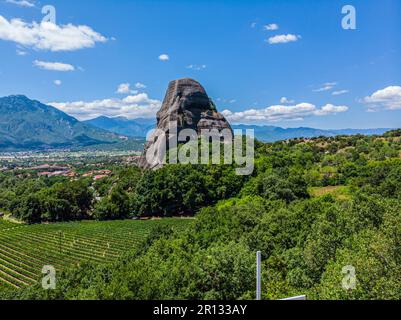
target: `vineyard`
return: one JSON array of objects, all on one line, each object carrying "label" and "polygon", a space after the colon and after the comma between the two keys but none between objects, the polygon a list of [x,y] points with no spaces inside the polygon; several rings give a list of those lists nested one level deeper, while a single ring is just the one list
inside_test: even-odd
[{"label": "vineyard", "polygon": [[131,220],[103,222],[79,222],[52,224],[24,225],[17,224],[0,219],[0,290],[6,288],[20,288],[34,284],[40,277],[43,266],[48,265],[54,266],[58,271],[83,262],[103,263],[112,261],[128,250],[132,248],[148,235],[151,229],[157,225],[171,226],[175,229],[184,228],[190,221],[186,219],[171,219],[140,221]]}]

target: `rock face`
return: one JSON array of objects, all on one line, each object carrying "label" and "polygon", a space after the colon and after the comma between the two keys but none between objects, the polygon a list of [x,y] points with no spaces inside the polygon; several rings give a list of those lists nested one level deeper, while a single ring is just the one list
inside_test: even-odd
[{"label": "rock face", "polygon": [[[232,135],[232,130],[230,125],[223,115],[218,112],[213,102],[208,96],[205,90],[200,83],[192,79],[187,78],[171,81],[161,108],[157,114],[157,129],[163,131],[169,139],[169,131],[171,128],[171,123],[176,123],[178,135],[183,129],[194,129],[200,137],[202,129],[216,129],[220,131],[226,129],[230,130]],[[150,164],[146,159],[146,152],[157,142],[152,139],[146,145],[141,159],[138,165],[143,168],[157,168],[161,165]]]}]

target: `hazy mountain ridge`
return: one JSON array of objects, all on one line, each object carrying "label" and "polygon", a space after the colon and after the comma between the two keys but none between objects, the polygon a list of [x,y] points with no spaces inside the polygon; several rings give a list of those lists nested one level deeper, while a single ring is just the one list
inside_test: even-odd
[{"label": "hazy mountain ridge", "polygon": [[342,129],[334,130],[318,129],[306,127],[290,128],[284,128],[273,126],[242,125],[232,125],[233,129],[239,129],[243,130],[249,129],[253,129],[255,133],[255,137],[259,140],[266,142],[272,142],[303,137],[304,138],[310,138],[322,136],[331,137],[329,136],[348,135],[354,135],[358,134],[367,135],[381,135],[386,132],[393,129],[389,128],[358,129]]},{"label": "hazy mountain ridge", "polygon": [[[246,125],[239,124],[232,125],[233,130],[240,129],[244,131],[247,129],[253,129],[257,139],[266,142],[271,142],[302,137],[306,138],[310,138],[322,136],[353,135],[359,134],[366,135],[380,135],[392,129],[388,128],[360,129],[348,129],[328,130],[305,127],[291,128],[285,128],[274,126]],[[118,134],[122,134],[133,137],[145,137],[148,132],[156,127],[156,121],[149,119],[136,119],[130,120],[123,117],[113,118],[109,118],[105,116],[100,117],[84,122],[92,125]]]},{"label": "hazy mountain ridge", "polygon": [[132,137],[146,137],[147,132],[155,128],[156,121],[152,119],[146,119],[140,118],[132,120],[127,118],[123,117],[110,118],[105,116],[101,116],[90,120],[84,121],[84,123],[115,133]]}]

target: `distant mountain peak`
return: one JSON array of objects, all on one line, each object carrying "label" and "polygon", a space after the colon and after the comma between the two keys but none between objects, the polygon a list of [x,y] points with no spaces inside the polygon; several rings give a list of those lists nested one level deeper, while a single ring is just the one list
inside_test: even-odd
[{"label": "distant mountain peak", "polygon": [[10,95],[3,98],[21,98],[30,100],[26,95],[20,94],[13,94],[15,95]]},{"label": "distant mountain peak", "polygon": [[14,94],[16,95],[11,95],[1,98],[2,99],[14,100],[29,101],[35,101],[37,100],[33,100],[29,98],[25,95],[21,94]]},{"label": "distant mountain peak", "polygon": [[117,135],[85,124],[70,116],[60,110],[48,105],[43,104],[36,100],[32,100],[24,95],[11,95],[11,96],[0,98],[0,149],[12,150],[17,149],[37,149],[78,146],[84,146],[102,143],[114,143],[120,140]]},{"label": "distant mountain peak", "polygon": [[113,132],[117,134],[125,135],[131,137],[145,137],[148,131],[154,128],[156,121],[151,119],[140,119],[142,118],[132,120],[122,116],[116,117],[99,116],[99,117],[89,120],[84,122],[96,127]]}]

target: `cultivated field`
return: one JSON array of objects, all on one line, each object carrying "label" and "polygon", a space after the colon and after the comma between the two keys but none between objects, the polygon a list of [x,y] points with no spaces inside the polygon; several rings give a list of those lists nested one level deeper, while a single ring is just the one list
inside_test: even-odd
[{"label": "cultivated field", "polygon": [[140,221],[127,220],[123,221],[97,222],[79,222],[52,224],[24,225],[16,224],[0,219],[0,288],[19,288],[30,285],[36,282],[44,265],[52,265],[59,271],[67,267],[88,261],[102,263],[111,261],[137,244],[148,235],[151,229],[158,225],[164,225],[179,229],[185,228],[191,220],[178,219],[171,219]]}]

